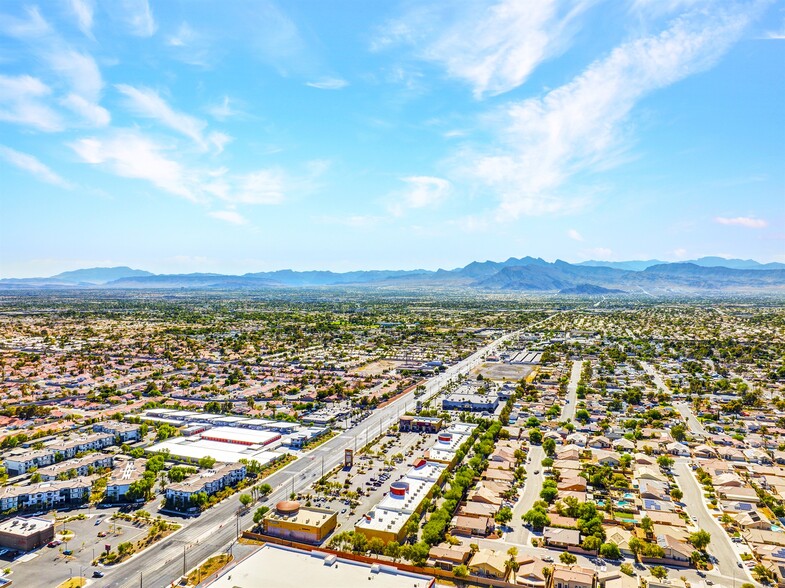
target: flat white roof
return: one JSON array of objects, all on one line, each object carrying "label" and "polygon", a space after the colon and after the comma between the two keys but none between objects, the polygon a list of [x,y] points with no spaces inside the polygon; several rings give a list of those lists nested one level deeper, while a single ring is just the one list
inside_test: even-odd
[{"label": "flat white roof", "polygon": [[26,518],[18,517],[6,520],[0,523],[0,532],[7,533],[12,533],[16,535],[30,535],[53,526],[53,521],[41,518],[33,517]]},{"label": "flat white roof", "polygon": [[168,449],[171,456],[198,460],[203,457],[208,456],[215,458],[218,462],[237,463],[241,459],[255,460],[264,465],[282,454],[267,450],[253,449],[240,445],[210,441],[200,439],[189,443],[187,438],[175,438],[153,445],[147,449],[151,452],[158,452]]},{"label": "flat white roof", "polygon": [[319,551],[310,552],[272,544],[266,544],[250,555],[225,571],[219,578],[209,584],[210,588],[256,588],[262,585],[266,588],[301,588],[305,586],[317,586],[321,588],[342,588],[369,584],[369,579],[373,588],[428,588],[434,585],[434,579],[429,576],[400,571],[392,566],[382,565],[377,566],[341,559]]},{"label": "flat white roof", "polygon": [[203,432],[201,436],[216,439],[225,439],[228,441],[234,441],[264,445],[280,437],[280,434],[267,431],[262,431],[251,429],[241,429],[233,427],[220,427],[215,427]]}]

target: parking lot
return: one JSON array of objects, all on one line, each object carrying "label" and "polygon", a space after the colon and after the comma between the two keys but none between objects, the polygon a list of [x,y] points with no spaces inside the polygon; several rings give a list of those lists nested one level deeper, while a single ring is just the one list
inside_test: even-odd
[{"label": "parking lot", "polygon": [[[121,520],[111,520],[112,515],[119,509],[92,509],[75,510],[71,513],[59,513],[54,542],[25,554],[19,554],[12,559],[9,552],[0,557],[0,566],[12,568],[11,578],[16,586],[56,586],[69,578],[81,575],[91,579],[95,571],[103,570],[103,566],[92,566],[92,562],[105,550],[107,545],[116,552],[119,543],[136,541],[147,535],[147,525]],[[154,514],[159,500],[147,504],[145,510]],[[84,519],[76,519],[66,522],[67,518],[74,517],[81,513],[85,515]],[[173,522],[184,524],[179,519]],[[66,536],[62,531],[71,531]]]},{"label": "parking lot", "polygon": [[384,436],[366,453],[355,457],[353,468],[349,471],[340,470],[328,480],[343,487],[348,480],[348,490],[358,493],[356,508],[351,508],[352,501],[344,495],[328,495],[311,493],[317,498],[311,500],[314,506],[338,511],[338,526],[336,533],[345,530],[352,530],[355,523],[387,494],[390,483],[402,477],[410,468],[414,459],[421,456],[436,442],[436,435],[415,433],[405,433],[397,434],[389,433]]}]

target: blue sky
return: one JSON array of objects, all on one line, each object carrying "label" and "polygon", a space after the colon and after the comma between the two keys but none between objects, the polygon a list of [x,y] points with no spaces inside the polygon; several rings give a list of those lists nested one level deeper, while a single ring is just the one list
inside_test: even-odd
[{"label": "blue sky", "polygon": [[453,268],[471,261],[529,255],[563,260],[656,258],[677,261],[711,254],[785,262],[785,3],[760,1],[654,0],[517,0],[489,2],[243,1],[52,0],[38,3],[4,2],[0,10],[0,277],[43,276],[78,267],[128,265],[156,272],[244,272],[281,269]]}]

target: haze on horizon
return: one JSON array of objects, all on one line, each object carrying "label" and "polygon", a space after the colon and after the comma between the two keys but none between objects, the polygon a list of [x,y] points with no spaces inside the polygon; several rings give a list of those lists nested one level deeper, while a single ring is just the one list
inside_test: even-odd
[{"label": "haze on horizon", "polygon": [[82,267],[126,265],[158,273],[240,273],[281,269],[450,269],[477,260],[530,256],[569,261],[651,259],[678,261],[710,255],[785,262],[785,5],[782,1],[636,0],[626,3],[573,0],[444,2],[187,2],[62,0],[4,3],[0,13],[0,277],[46,276]]}]

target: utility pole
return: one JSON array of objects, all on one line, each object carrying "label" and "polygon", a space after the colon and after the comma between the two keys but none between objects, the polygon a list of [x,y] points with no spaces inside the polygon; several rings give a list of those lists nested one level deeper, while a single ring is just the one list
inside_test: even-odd
[{"label": "utility pole", "polygon": [[140,588],[143,588],[143,573],[144,572],[140,571]]},{"label": "utility pole", "polygon": [[186,545],[183,545],[183,576],[185,576],[187,572],[186,561]]},{"label": "utility pole", "polygon": [[324,478],[324,454],[322,454],[321,459],[321,478]]}]

